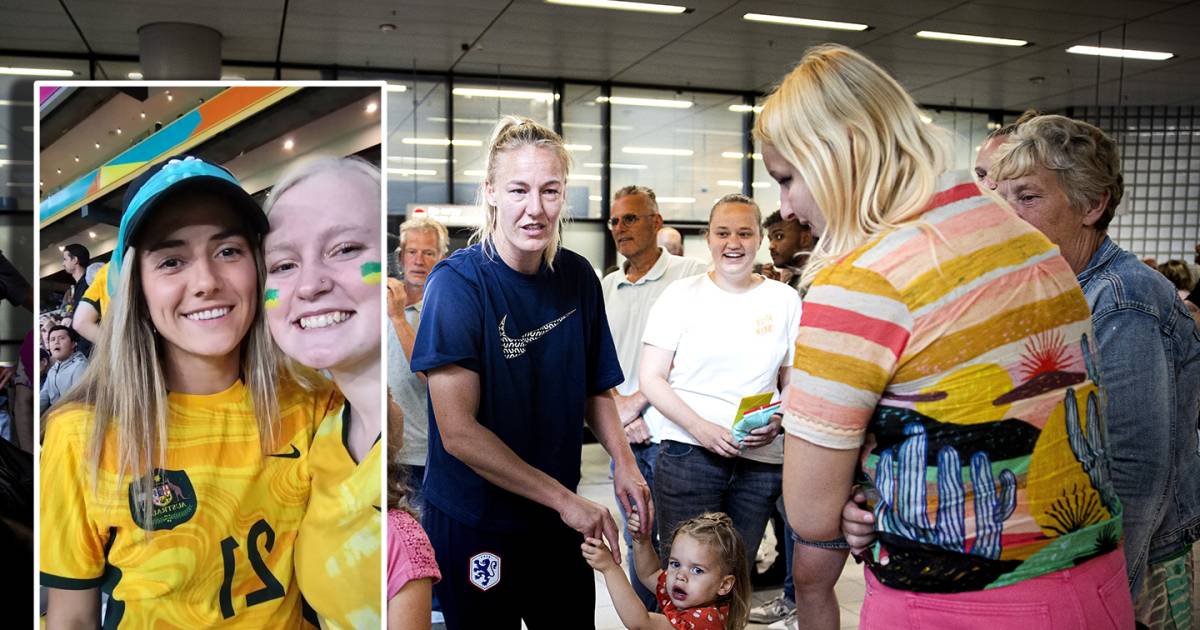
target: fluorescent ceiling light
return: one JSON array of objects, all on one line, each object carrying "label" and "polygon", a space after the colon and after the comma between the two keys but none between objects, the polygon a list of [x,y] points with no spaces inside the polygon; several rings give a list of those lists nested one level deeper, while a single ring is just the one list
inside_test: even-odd
[{"label": "fluorescent ceiling light", "polygon": [[590,181],[601,181],[601,176],[593,174],[571,174],[568,178],[569,180]]},{"label": "fluorescent ceiling light", "polygon": [[866,31],[870,25],[863,24],[783,16],[753,13],[747,13],[743,15],[743,19],[749,21],[815,28],[852,31]]},{"label": "fluorescent ceiling light", "polygon": [[[718,180],[717,184],[721,186],[740,188],[744,185],[740,180]],[[770,187],[770,184],[765,182],[753,182],[750,187],[758,189]]]},{"label": "fluorescent ceiling light", "polygon": [[659,147],[645,147],[627,146],[622,148],[622,153],[633,154],[671,156],[689,157],[694,155],[694,151],[689,149],[657,148]]},{"label": "fluorescent ceiling light", "polygon": [[[468,118],[459,118],[457,117],[452,120],[456,124],[472,124],[494,126],[499,120],[495,118],[488,119]],[[449,119],[439,116],[426,117],[429,122],[440,123],[446,123]]]},{"label": "fluorescent ceiling light", "polygon": [[401,84],[388,84],[386,87],[386,91],[391,92],[397,92],[402,93],[408,91],[408,86]]},{"label": "fluorescent ceiling light", "polygon": [[761,105],[753,106],[742,104],[735,104],[728,107],[729,111],[737,113],[745,113],[753,111],[755,113],[759,113],[763,110]]},{"label": "fluorescent ceiling light", "polygon": [[1132,59],[1153,60],[1159,61],[1169,59],[1175,56],[1173,53],[1112,48],[1078,45],[1070,47],[1065,51],[1069,53]]},{"label": "fluorescent ceiling light", "polygon": [[438,171],[431,169],[416,169],[394,168],[388,168],[387,170],[388,174],[392,174],[404,176],[435,176]]},{"label": "fluorescent ceiling light", "polygon": [[689,12],[689,8],[683,6],[620,0],[544,0],[549,4],[580,7],[618,10],[665,14],[680,14]]},{"label": "fluorescent ceiling light", "polygon": [[983,36],[931,31],[920,31],[916,33],[916,37],[926,39],[1001,46],[1020,47],[1028,45],[1028,41],[1024,40]]},{"label": "fluorescent ceiling light", "polygon": [[29,166],[34,163],[30,160],[20,160],[4,159],[0,159],[0,167],[11,165],[18,166]]},{"label": "fluorescent ceiling light", "polygon": [[129,72],[126,77],[131,80],[142,80],[144,75],[140,72]]},{"label": "fluorescent ceiling light", "polygon": [[690,108],[695,104],[691,101],[634,97],[624,97],[620,96],[606,97],[601,96],[596,98],[596,102],[602,103],[607,101],[611,104],[620,105],[638,106],[681,109],[686,109]]},{"label": "fluorescent ceiling light", "polygon": [[582,144],[565,144],[564,147],[566,150],[574,152],[587,152],[593,149],[592,145]]},{"label": "fluorescent ceiling light", "polygon": [[464,170],[462,175],[469,177],[482,177],[486,176],[486,170]]},{"label": "fluorescent ceiling light", "polygon": [[48,68],[40,68],[18,67],[0,66],[0,75],[35,76],[70,77],[75,76],[75,72],[71,70]]},{"label": "fluorescent ceiling light", "polygon": [[[648,165],[631,163],[616,163],[614,162],[609,165],[612,170],[644,170],[648,168]],[[585,163],[584,166],[590,168],[603,168],[603,163]]]},{"label": "fluorescent ceiling light", "polygon": [[[565,128],[573,128],[586,129],[603,130],[603,126],[598,124],[563,122],[562,125]],[[632,130],[632,126],[622,125],[615,125],[611,125],[611,129],[625,131]]]},{"label": "fluorescent ceiling light", "polygon": [[602,201],[602,197],[598,195],[589,195],[589,198],[588,196],[589,201],[598,201],[596,202]]},{"label": "fluorescent ceiling light", "polygon": [[549,101],[555,100],[556,95],[551,92],[523,90],[493,89],[486,88],[454,88],[452,92],[455,96],[470,97],[500,98]]},{"label": "fluorescent ceiling light", "polygon": [[414,157],[416,156],[389,156],[388,160],[395,161],[403,161],[415,163],[443,164],[448,163],[448,159],[444,158]]},{"label": "fluorescent ceiling light", "polygon": [[456,146],[481,147],[482,143],[480,140],[458,139],[451,140],[446,138],[428,138],[406,137],[402,139],[402,143],[406,144],[417,145],[448,146],[452,144]]},{"label": "fluorescent ceiling light", "polygon": [[929,116],[924,114],[920,114],[919,116],[923,123],[929,124],[933,122],[933,119]]},{"label": "fluorescent ceiling light", "polygon": [[[747,156],[740,152],[722,152],[721,155],[722,158],[731,159],[743,159]],[[756,160],[762,160],[762,153],[753,153],[750,157]]]},{"label": "fluorescent ceiling light", "polygon": [[[0,106],[32,106],[32,101],[25,101],[6,99],[0,99]],[[33,127],[29,127],[27,130],[31,131]],[[22,127],[23,131],[27,128]]]},{"label": "fluorescent ceiling light", "polygon": [[696,199],[693,197],[657,197],[657,203],[673,203],[686,204],[695,203]]}]

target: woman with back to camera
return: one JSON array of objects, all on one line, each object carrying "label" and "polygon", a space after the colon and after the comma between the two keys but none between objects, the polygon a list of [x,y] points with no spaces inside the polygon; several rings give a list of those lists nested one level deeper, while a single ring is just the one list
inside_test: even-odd
[{"label": "woman with back to camera", "polygon": [[[529,628],[593,627],[594,574],[577,551],[584,536],[606,539],[616,549],[617,527],[607,509],[576,494],[585,421],[615,461],[614,484],[621,503],[646,515],[644,530],[650,526],[648,489],[635,464],[608,389],[623,381],[604,311],[599,281],[586,259],[560,246],[567,192],[568,155],[561,137],[532,120],[507,116],[499,122],[489,146],[482,195],[487,212],[475,243],[439,263],[428,277],[423,314],[412,357],[412,370],[427,374],[432,415],[423,522],[435,550],[443,578],[434,589],[450,630],[487,627],[516,629],[523,619]],[[554,579],[546,580],[547,558],[555,558]]]},{"label": "woman with back to camera", "polygon": [[300,163],[288,170],[274,186],[266,208],[271,228],[264,241],[267,275],[264,304],[271,333],[283,353],[306,368],[327,371],[346,403],[320,422],[307,461],[312,477],[311,495],[295,548],[297,583],[325,629],[378,628],[382,623],[379,568],[383,552],[379,514],[383,501],[381,489],[381,279],[380,170],[362,159],[326,157]]},{"label": "woman with back to camera", "polygon": [[783,450],[779,414],[772,415],[768,423],[736,438],[730,429],[744,397],[766,394],[769,401],[778,401],[780,387],[787,382],[801,309],[799,294],[789,286],[753,273],[754,258],[762,242],[761,212],[754,200],[736,193],[719,199],[711,209],[706,239],[714,262],[712,271],[673,282],[652,306],[643,338],[640,384],[651,405],[647,413],[660,416],[662,442],[655,466],[655,495],[660,539],[667,540],[679,524],[707,512],[726,512],[745,543],[747,569],[752,562],[781,489]]},{"label": "woman with back to camera", "polygon": [[82,380],[49,412],[41,465],[41,584],[50,588],[46,628],[95,628],[100,622],[100,590],[108,594],[104,627],[299,627],[302,622],[299,590],[293,578],[293,548],[310,492],[305,462],[316,424],[343,403],[329,386],[306,391],[281,372],[260,306],[266,274],[259,243],[269,224],[258,205],[226,170],[189,156],[166,161],[151,168],[129,185],[111,266],[112,312],[106,315],[91,367]]},{"label": "woman with back to camera", "polygon": [[1121,549],[1120,508],[1109,475],[1088,307],[1069,266],[1045,237],[980,191],[967,172],[952,172],[944,132],[923,122],[913,100],[894,79],[862,55],[838,45],[811,48],[766,102],[754,132],[763,142],[764,163],[781,187],[782,212],[811,223],[821,236],[801,283],[808,286],[791,383],[784,397],[786,443],[784,493],[797,546],[797,598],[799,616],[819,628],[837,628],[837,609],[832,587],[842,566],[839,516],[858,469],[869,483],[880,543],[870,559],[861,628],[893,627],[899,619],[911,626],[971,628],[1130,628],[1133,624]]}]

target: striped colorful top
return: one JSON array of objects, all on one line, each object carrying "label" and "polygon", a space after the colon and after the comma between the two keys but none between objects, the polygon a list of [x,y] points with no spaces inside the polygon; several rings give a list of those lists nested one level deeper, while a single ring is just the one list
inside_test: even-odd
[{"label": "striped colorful top", "polygon": [[927,592],[956,592],[998,587],[1066,568],[1117,547],[1121,535],[1120,508],[1109,478],[1088,305],[1071,269],[1051,242],[1008,209],[984,196],[966,172],[944,174],[939,191],[918,222],[881,234],[818,273],[806,297],[791,382],[784,398],[786,431],[809,442],[835,449],[861,449],[861,466],[879,532],[874,573],[888,587]]}]

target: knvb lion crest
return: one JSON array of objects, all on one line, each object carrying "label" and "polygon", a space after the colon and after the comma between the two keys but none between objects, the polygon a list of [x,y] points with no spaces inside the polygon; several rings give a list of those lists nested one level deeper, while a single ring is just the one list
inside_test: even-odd
[{"label": "knvb lion crest", "polygon": [[501,578],[501,560],[499,556],[489,552],[484,552],[474,556],[469,560],[470,582],[481,590],[486,591],[499,583]]},{"label": "knvb lion crest", "polygon": [[145,496],[140,483],[131,482],[128,490],[130,511],[134,521],[140,527],[147,530],[168,530],[188,521],[194,516],[197,505],[196,496],[190,480],[185,471],[154,469],[150,476],[149,490],[152,514],[145,514]]}]

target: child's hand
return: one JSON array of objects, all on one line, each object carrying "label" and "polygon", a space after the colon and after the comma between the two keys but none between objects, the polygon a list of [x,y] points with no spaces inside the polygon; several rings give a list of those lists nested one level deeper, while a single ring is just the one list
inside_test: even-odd
[{"label": "child's hand", "polygon": [[628,514],[627,523],[627,528],[633,542],[641,542],[641,523],[639,514],[635,509]]},{"label": "child's hand", "polygon": [[587,537],[581,547],[582,553],[589,566],[598,571],[605,572],[617,566],[613,560],[613,556],[611,551],[603,541],[597,538]]}]

